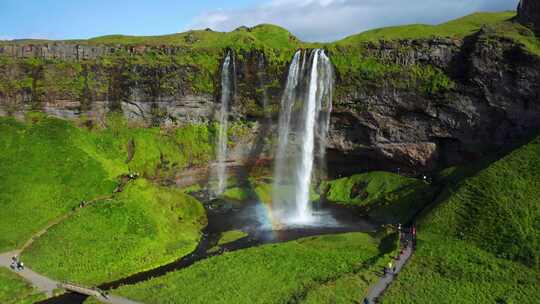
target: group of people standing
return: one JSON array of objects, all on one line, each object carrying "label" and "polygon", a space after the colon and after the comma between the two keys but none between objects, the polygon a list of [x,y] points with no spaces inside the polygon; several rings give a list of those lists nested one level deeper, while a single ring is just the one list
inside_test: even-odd
[{"label": "group of people standing", "polygon": [[[401,224],[397,224],[397,230],[399,234],[400,246],[400,250],[399,255],[394,260],[399,260],[404,253],[406,249],[412,246],[413,251],[416,247],[416,240],[417,232],[416,227],[414,224],[409,227],[404,229]],[[384,275],[392,274],[396,274],[396,266],[394,262],[390,261],[384,269]]]},{"label": "group of people standing", "polygon": [[24,265],[22,261],[20,261],[20,260],[17,256],[13,256],[12,258],[12,262],[10,266],[12,270],[16,271],[20,271],[24,270]]}]

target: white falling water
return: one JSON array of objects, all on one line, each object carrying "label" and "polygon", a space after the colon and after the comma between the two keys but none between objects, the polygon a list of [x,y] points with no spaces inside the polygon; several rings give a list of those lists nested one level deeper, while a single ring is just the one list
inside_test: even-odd
[{"label": "white falling water", "polygon": [[227,180],[227,172],[226,163],[228,156],[228,120],[230,103],[233,93],[235,67],[234,69],[234,59],[232,54],[229,50],[227,53],[222,66],[221,79],[221,103],[219,117],[219,125],[217,151],[217,164],[216,168],[217,184],[214,190],[215,195],[222,195],[225,189]]},{"label": "white falling water", "polygon": [[[274,176],[273,199],[273,209],[283,223],[304,224],[314,221],[311,205],[310,192],[315,169],[322,170],[329,120],[332,104],[333,82],[333,68],[329,59],[323,50],[314,50],[310,52],[296,52],[290,67],[286,87],[282,98],[279,125],[279,134]],[[315,168],[316,162],[319,168]]]}]

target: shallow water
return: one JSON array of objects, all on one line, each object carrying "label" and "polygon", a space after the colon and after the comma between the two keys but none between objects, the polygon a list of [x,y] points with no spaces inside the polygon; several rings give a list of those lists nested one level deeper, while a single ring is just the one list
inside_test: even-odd
[{"label": "shallow water", "polygon": [[[139,273],[116,281],[103,284],[98,287],[103,290],[111,290],[124,285],[130,285],[145,281],[155,277],[160,277],[170,272],[179,270],[190,266],[196,262],[214,256],[219,255],[227,251],[233,251],[266,244],[291,241],[305,237],[352,232],[371,232],[376,229],[376,225],[368,220],[355,215],[351,210],[334,205],[319,204],[315,209],[313,216],[315,220],[305,224],[300,223],[286,226],[271,221],[265,205],[256,201],[240,204],[224,201],[215,200],[205,203],[208,216],[208,225],[204,230],[200,243],[194,252],[172,263],[144,272]],[[248,237],[223,245],[219,251],[211,253],[207,251],[216,245],[222,233],[227,231],[241,229],[248,233]],[[76,304],[83,303],[88,296],[70,293],[37,303],[48,304]],[[203,197],[199,197],[204,201]]]}]

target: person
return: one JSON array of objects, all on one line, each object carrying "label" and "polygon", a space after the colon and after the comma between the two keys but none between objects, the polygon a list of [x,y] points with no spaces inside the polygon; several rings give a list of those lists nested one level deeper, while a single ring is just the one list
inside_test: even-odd
[{"label": "person", "polygon": [[394,267],[393,263],[392,262],[391,260],[388,264],[388,272],[390,273]]},{"label": "person", "polygon": [[364,298],[363,304],[369,304],[369,300],[366,298]]}]

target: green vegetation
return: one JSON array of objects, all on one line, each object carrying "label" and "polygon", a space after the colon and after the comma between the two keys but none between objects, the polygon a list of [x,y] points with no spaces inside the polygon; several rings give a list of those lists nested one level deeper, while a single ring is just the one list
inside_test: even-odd
[{"label": "green vegetation", "polygon": [[327,282],[335,281],[343,276],[366,271],[376,263],[387,259],[386,255],[378,250],[379,241],[365,234],[353,233],[338,235],[313,237],[287,243],[266,245],[229,253],[202,261],[188,268],[132,286],[122,287],[114,292],[129,298],[148,303],[283,303],[293,300],[301,300],[308,292],[319,288]]},{"label": "green vegetation", "polygon": [[422,181],[416,179],[404,177],[396,174],[385,172],[370,172],[328,182],[322,184],[321,189],[326,195],[327,200],[348,206],[359,207],[371,216],[384,218],[392,221],[407,222],[424,206],[429,202],[433,194],[433,190],[429,185]]},{"label": "green vegetation", "polygon": [[30,284],[26,282],[21,278],[14,273],[5,268],[0,267],[0,302],[4,304],[30,304],[40,300],[44,300],[45,296],[41,294],[37,294]]},{"label": "green vegetation", "polygon": [[112,160],[118,163],[126,163],[130,172],[139,172],[151,177],[160,176],[189,167],[194,167],[207,164],[213,157],[213,147],[215,126],[211,124],[188,125],[171,130],[164,130],[157,127],[147,128],[129,126],[125,119],[119,115],[111,115],[108,120],[106,128],[94,130],[91,134],[97,147],[104,155],[107,160]]},{"label": "green vegetation", "polygon": [[234,242],[247,236],[249,235],[245,232],[241,230],[234,230],[230,231],[224,232],[218,242],[217,246],[219,246]]},{"label": "green vegetation", "polygon": [[223,194],[224,198],[236,201],[244,201],[249,198],[249,192],[245,189],[238,187],[233,187],[235,188],[230,188],[226,190]]},{"label": "green vegetation", "polygon": [[[540,168],[540,136],[470,177],[470,170],[446,170],[443,175],[452,185],[440,197],[438,206],[425,215],[420,223],[418,248],[411,262],[387,294],[383,303],[424,303],[443,302],[450,297],[458,303],[535,303],[540,295],[538,287],[540,280],[539,261],[540,245],[540,215],[538,203],[540,179],[537,173]],[[457,182],[456,176],[466,177],[463,181]]]},{"label": "green vegetation", "polygon": [[52,228],[48,233],[33,243],[31,247],[23,253],[23,259],[34,270],[59,280],[95,284],[121,278],[134,273],[154,268],[175,260],[193,251],[198,243],[201,229],[207,224],[204,209],[199,202],[177,190],[153,186],[147,181],[140,179],[128,185],[124,191],[111,200],[98,201]]},{"label": "green vegetation", "polygon": [[518,263],[499,258],[472,245],[468,242],[446,237],[436,234],[420,231],[417,250],[408,264],[382,299],[384,304],[427,303],[497,303],[537,303],[540,293],[540,273],[537,271]]},{"label": "green vegetation", "polygon": [[70,123],[56,119],[36,118],[36,122],[26,123],[18,122],[11,118],[0,118],[0,171],[2,175],[0,182],[0,205],[3,210],[0,214],[0,251],[5,251],[22,246],[33,234],[53,220],[77,206],[81,200],[88,200],[111,193],[116,185],[99,161],[87,154],[75,139],[79,136],[79,130]]},{"label": "green vegetation", "polygon": [[32,235],[48,224],[74,208],[83,200],[90,201],[97,198],[110,196],[118,184],[118,177],[129,172],[139,172],[145,176],[152,178],[166,176],[186,167],[204,165],[213,157],[213,125],[188,125],[169,131],[153,128],[129,127],[124,119],[114,115],[108,118],[105,128],[96,127],[90,130],[77,127],[72,123],[31,113],[26,122],[19,122],[12,118],[0,118],[0,148],[3,152],[0,156],[0,170],[3,174],[0,184],[0,204],[4,210],[0,216],[0,251],[5,251],[22,246]]},{"label": "green vegetation", "polygon": [[488,13],[476,13],[445,23],[436,26],[431,25],[415,24],[411,25],[390,27],[372,30],[345,38],[337,43],[339,45],[348,45],[366,42],[378,42],[382,40],[422,39],[439,37],[454,38],[463,38],[472,34],[480,30],[482,26],[500,23],[511,19],[517,14],[509,10],[508,12]]},{"label": "green vegetation", "polygon": [[458,187],[450,196],[442,201],[438,207],[425,218],[423,222],[424,230],[442,235],[450,235],[472,243],[499,257],[520,261],[536,268],[540,267],[540,211],[537,207],[540,194],[540,177],[537,173],[540,169],[540,136],[528,143],[462,183]]}]

